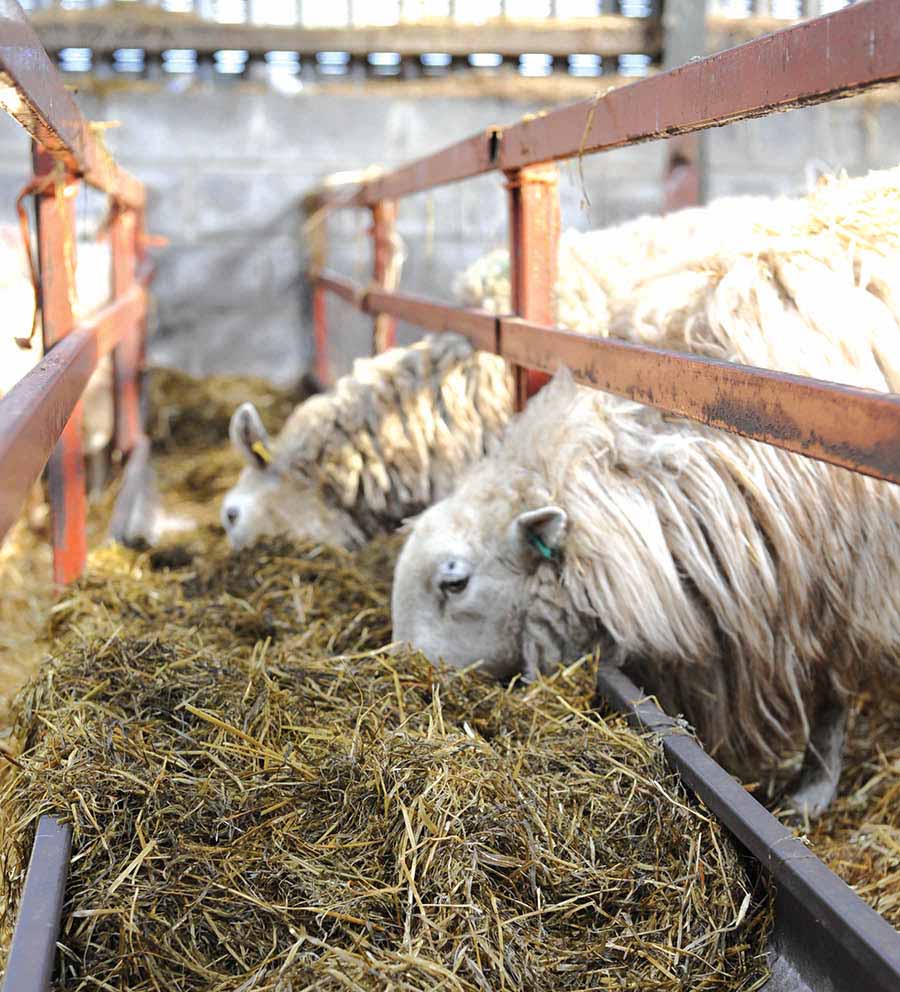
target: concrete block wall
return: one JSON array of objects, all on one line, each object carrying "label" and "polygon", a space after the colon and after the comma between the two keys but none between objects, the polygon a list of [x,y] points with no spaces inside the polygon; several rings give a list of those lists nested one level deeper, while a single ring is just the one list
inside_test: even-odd
[{"label": "concrete block wall", "polygon": [[[92,119],[120,121],[122,126],[107,131],[107,141],[121,161],[147,183],[150,195],[148,220],[151,231],[168,237],[170,247],[158,253],[158,325],[150,357],[194,373],[251,372],[287,383],[311,363],[311,332],[302,276],[306,262],[297,200],[327,174],[378,163],[388,168],[451,143],[491,124],[507,124],[546,107],[495,98],[397,98],[396,91],[367,86],[355,94],[279,93],[250,82],[178,80],[137,83],[77,94],[84,113]],[[900,163],[900,94],[891,99],[863,97],[709,131],[710,195],[802,193],[807,165],[815,161],[856,174]],[[455,274],[488,249],[506,243],[506,206],[501,177],[487,176],[409,199],[400,206],[399,230],[407,251],[402,288],[452,302]],[[600,227],[659,209],[664,147],[656,142],[564,164],[561,186],[563,226]],[[345,212],[330,223],[331,266],[366,282],[369,272],[368,215]],[[13,197],[27,177],[27,143],[13,122],[0,119],[0,222],[14,222]],[[332,366],[338,374],[368,350],[370,322],[336,299],[329,306]],[[420,332],[403,327],[406,341]]]}]

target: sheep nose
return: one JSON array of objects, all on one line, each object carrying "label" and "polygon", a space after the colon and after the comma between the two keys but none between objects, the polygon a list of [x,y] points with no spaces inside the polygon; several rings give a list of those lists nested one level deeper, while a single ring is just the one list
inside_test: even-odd
[{"label": "sheep nose", "polygon": [[229,525],[233,525],[236,523],[239,516],[239,512],[238,508],[232,506],[232,507],[227,508],[225,515],[227,521]]}]

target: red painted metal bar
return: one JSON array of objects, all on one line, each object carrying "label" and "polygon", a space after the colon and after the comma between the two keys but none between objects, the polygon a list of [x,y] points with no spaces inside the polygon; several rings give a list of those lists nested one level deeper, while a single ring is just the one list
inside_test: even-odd
[{"label": "red painted metal bar", "polygon": [[[125,335],[114,351],[115,445],[120,452],[129,453],[142,435],[140,408],[140,375],[143,347],[142,314],[133,332]],[[124,295],[135,282],[140,218],[136,210],[120,207],[114,210],[110,231],[112,250],[112,278],[114,299]]]},{"label": "red painted metal bar", "polygon": [[900,483],[900,396],[868,390],[608,339],[592,338],[511,318],[500,318],[501,353],[510,361],[553,372],[561,365],[567,366],[579,382],[722,429],[891,482]]},{"label": "red painted metal bar", "polygon": [[26,131],[72,174],[82,176],[89,184],[110,194],[119,201],[135,207],[142,206],[145,199],[144,188],[134,177],[118,167],[100,141],[96,139],[43,48],[21,7],[13,0],[0,0],[0,107],[16,118]]},{"label": "red painted metal bar", "polygon": [[853,6],[791,27],[587,100],[501,128],[490,129],[363,184],[356,194],[333,207],[372,205],[385,198],[398,198],[498,169],[505,171],[686,133],[853,94],[900,78],[900,21],[896,0],[863,0]]},{"label": "red painted metal bar", "polygon": [[[372,207],[373,269],[373,281],[375,286],[388,291],[395,291],[398,281],[398,259],[396,251],[396,233],[397,203],[393,200],[385,200],[377,203]],[[385,314],[379,314],[374,317],[372,353],[377,354],[394,346],[396,341],[396,323],[392,316]]]},{"label": "red painted metal bar", "polygon": [[381,290],[374,287],[366,288],[346,278],[326,270],[315,277],[315,289],[321,293],[323,301],[329,291],[362,312],[376,314],[385,314],[430,330],[441,332],[451,330],[466,335],[478,349],[497,352],[497,335],[498,319],[494,315],[481,310],[453,307],[410,294]]},{"label": "red painted metal bar", "polygon": [[436,303],[410,294],[392,293],[371,289],[363,297],[363,309],[373,313],[390,314],[397,318],[429,330],[440,332],[452,330],[465,335],[477,349],[493,352],[497,351],[497,318],[488,312],[471,309],[462,309]]},{"label": "red painted metal bar", "polygon": [[758,861],[764,872],[776,883],[776,910],[773,951],[788,967],[788,981],[777,961],[769,961],[782,978],[774,977],[764,988],[775,990],[857,990],[868,992],[895,992],[900,986],[900,940],[895,929],[820,861],[790,830],[767,811],[729,774],[711,758],[678,721],[671,719],[618,669],[601,664],[597,682],[598,691],[616,707],[625,711],[633,723],[659,733],[667,760],[687,786]]},{"label": "red painted metal bar", "polygon": [[490,172],[496,168],[496,157],[499,147],[499,129],[491,128],[486,131],[459,142],[431,155],[419,159],[383,176],[363,184],[355,195],[338,206],[374,206],[381,201],[401,198],[410,194]]},{"label": "red painted metal bar", "polygon": [[510,317],[496,317],[481,311],[450,307],[407,294],[362,289],[349,280],[324,275],[319,279],[322,289],[335,291],[363,312],[386,313],[434,331],[455,331],[467,335],[476,347],[502,355],[513,364],[552,374],[561,364],[567,366],[579,382],[737,434],[885,480],[900,484],[900,396],[840,385],[824,381],[603,338],[592,338]]},{"label": "red painted metal bar", "polygon": [[124,335],[133,332],[145,310],[145,292],[137,283],[124,296],[96,314],[65,337],[0,400],[0,542],[17,519],[31,486],[39,477],[100,358],[111,350]]},{"label": "red painted metal bar", "polygon": [[327,289],[316,279],[313,289],[313,323],[315,352],[314,357],[314,369],[318,381],[324,385],[330,383],[330,372],[328,350],[327,327]]},{"label": "red painted metal bar", "polygon": [[[36,196],[38,221],[37,230],[42,325],[44,351],[48,352],[71,331],[74,325],[76,252],[75,201],[80,185],[78,180],[68,176],[45,150],[35,145],[33,169],[38,180],[51,179]],[[82,406],[80,399],[75,405],[49,460],[47,477],[50,502],[54,581],[59,584],[71,582],[82,572],[86,556],[86,502],[84,461],[82,447]]]},{"label": "red painted metal bar", "polygon": [[[559,174],[557,167],[551,164],[535,166],[507,173],[511,302],[513,312],[523,318],[542,324],[553,325],[555,316],[553,302],[557,278],[560,231]],[[549,380],[546,374],[516,365],[515,370],[516,409],[523,410],[528,398]]]},{"label": "red painted metal bar", "polygon": [[364,310],[365,287],[335,273],[325,270],[314,277],[318,286],[325,291],[329,291],[357,309]]},{"label": "red painted metal bar", "polygon": [[502,169],[519,168],[538,162],[557,160],[696,130],[845,96],[900,77],[900,16],[896,0],[865,0],[855,5],[672,70],[608,92],[599,99],[584,101],[504,129],[498,161]]}]

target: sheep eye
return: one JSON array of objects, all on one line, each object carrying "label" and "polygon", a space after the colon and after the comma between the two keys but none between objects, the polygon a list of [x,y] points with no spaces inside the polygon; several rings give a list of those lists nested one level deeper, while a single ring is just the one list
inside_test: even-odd
[{"label": "sheep eye", "polygon": [[469,581],[469,577],[463,577],[455,580],[446,580],[440,583],[440,587],[441,591],[446,594],[458,594],[463,592],[466,588]]},{"label": "sheep eye", "polygon": [[441,562],[438,566],[435,578],[435,584],[443,597],[461,594],[466,588],[473,570],[471,563],[459,557],[451,557]]}]

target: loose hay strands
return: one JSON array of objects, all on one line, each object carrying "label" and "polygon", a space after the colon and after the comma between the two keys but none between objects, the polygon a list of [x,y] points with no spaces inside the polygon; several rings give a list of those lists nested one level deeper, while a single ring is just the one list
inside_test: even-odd
[{"label": "loose hay strands", "polygon": [[254,402],[268,430],[279,431],[295,406],[310,394],[310,383],[305,376],[294,389],[279,389],[263,379],[250,376],[220,375],[197,379],[179,370],[157,367],[150,370],[148,390],[151,410],[148,427],[155,448],[165,450],[216,446],[227,440],[230,419],[235,409],[245,401]]},{"label": "loose hay strands", "polygon": [[477,673],[436,671],[420,654],[390,649],[387,600],[396,539],[373,544],[355,558],[344,552],[277,544],[229,556],[224,550],[136,553],[110,548],[94,554],[89,574],[53,614],[52,661],[19,699],[20,771],[12,768],[2,792],[6,926],[12,919],[34,825],[43,812],[61,813],[73,826],[74,852],[62,933],[62,989],[152,990],[407,990],[756,989],[764,979],[763,948],[771,911],[719,826],[683,791],[654,742],[592,712],[593,663],[588,659],[530,687],[503,687]]},{"label": "loose hay strands", "polygon": [[865,693],[855,702],[848,731],[844,768],[836,801],[808,831],[812,849],[868,903],[896,927],[900,927],[900,691]]}]

